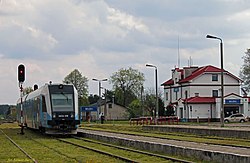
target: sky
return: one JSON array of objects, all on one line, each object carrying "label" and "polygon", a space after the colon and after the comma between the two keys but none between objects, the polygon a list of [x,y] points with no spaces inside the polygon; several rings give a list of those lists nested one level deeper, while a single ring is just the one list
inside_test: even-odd
[{"label": "sky", "polygon": [[[54,83],[62,83],[64,77],[77,68],[89,81],[89,94],[98,94],[98,82],[93,81],[92,78],[101,79],[109,78],[112,74],[122,68],[130,68],[136,69],[145,74],[145,88],[155,88],[154,68],[145,67],[145,63],[157,66],[158,74],[158,85],[163,92],[163,88],[159,86],[171,77],[171,69],[178,67],[184,67],[189,65],[191,58],[193,65],[198,66],[212,65],[220,68],[220,40],[206,39],[206,35],[209,34],[222,38],[224,47],[224,68],[238,77],[243,61],[244,52],[250,47],[250,4],[248,0],[144,0],[0,0],[0,104],[15,104],[20,95],[17,78],[17,68],[19,64],[24,64],[26,68],[26,79],[22,86],[27,87],[37,84],[41,86],[50,81]],[[108,89],[112,89],[112,85],[108,82],[102,82],[102,86]]]}]

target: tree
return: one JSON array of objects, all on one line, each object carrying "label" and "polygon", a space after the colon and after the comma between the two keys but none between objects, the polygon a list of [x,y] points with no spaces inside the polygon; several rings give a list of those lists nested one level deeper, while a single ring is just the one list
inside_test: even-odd
[{"label": "tree", "polygon": [[[156,104],[156,99],[155,90],[152,88],[148,88],[145,95],[145,99],[144,103],[145,111],[149,113],[152,116],[155,116],[156,114],[156,110],[155,112],[156,106],[155,108]],[[158,109],[159,116],[163,116],[164,114],[164,103],[161,97],[162,97],[161,91],[158,91],[158,105],[159,111]],[[153,114],[154,112],[154,115]]]},{"label": "tree", "polygon": [[129,110],[127,110],[129,114],[129,118],[140,117],[142,115],[141,104],[139,100],[137,99],[134,100],[129,104],[128,109]]},{"label": "tree", "polygon": [[155,113],[155,103],[156,105],[155,100],[155,95],[153,94],[146,94],[145,97],[145,101],[144,104],[146,113],[147,111],[151,116],[155,116],[153,114],[154,111]]},{"label": "tree", "polygon": [[145,75],[137,70],[133,69],[131,67],[127,69],[123,68],[114,73],[110,78],[112,79],[110,80],[113,85],[113,88],[115,93],[116,101],[125,106],[128,106],[135,98],[139,96],[141,87],[142,87],[144,80],[145,82],[144,76]]},{"label": "tree", "polygon": [[158,101],[159,109],[159,116],[165,116],[164,102],[162,98],[161,99],[159,95],[158,97]]},{"label": "tree", "polygon": [[243,66],[241,67],[240,76],[243,81],[243,83],[247,92],[249,92],[250,90],[250,49],[247,49],[246,53],[245,51],[245,56],[243,56],[244,62]]},{"label": "tree", "polygon": [[79,104],[80,105],[88,104],[88,96],[87,98],[88,92],[88,81],[87,77],[83,76],[79,71],[80,70],[74,69],[73,71],[64,78],[63,83],[72,84],[74,85],[78,92]]},{"label": "tree", "polygon": [[89,104],[93,104],[98,102],[99,98],[99,96],[95,94],[96,95],[92,95],[92,93],[88,98]]},{"label": "tree", "polygon": [[175,112],[174,110],[174,106],[171,104],[169,104],[166,108],[166,114],[165,112],[166,116],[173,116]]},{"label": "tree", "polygon": [[33,89],[32,87],[27,87],[23,89],[23,94],[25,95],[30,93],[34,90]]}]

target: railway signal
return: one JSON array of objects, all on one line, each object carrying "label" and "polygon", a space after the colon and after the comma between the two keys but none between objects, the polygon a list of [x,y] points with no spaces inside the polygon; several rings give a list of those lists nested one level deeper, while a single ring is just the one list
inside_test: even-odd
[{"label": "railway signal", "polygon": [[24,134],[23,129],[24,131],[23,116],[23,101],[22,103],[23,99],[22,101],[23,93],[23,88],[22,84],[25,80],[25,66],[22,64],[21,63],[18,67],[18,77],[20,92],[20,97],[21,101],[20,108],[21,114],[20,114],[21,132],[20,134],[24,135],[22,134]]},{"label": "railway signal", "polygon": [[18,66],[18,81],[20,82],[24,82],[25,80],[25,66],[21,64]]}]

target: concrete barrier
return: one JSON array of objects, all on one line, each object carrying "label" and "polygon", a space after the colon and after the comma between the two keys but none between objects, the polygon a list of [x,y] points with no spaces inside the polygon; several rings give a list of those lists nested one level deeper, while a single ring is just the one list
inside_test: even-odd
[{"label": "concrete barrier", "polygon": [[182,127],[184,126],[143,126],[143,130],[148,130],[153,131],[153,130],[157,131],[166,132],[177,132],[194,134],[198,135],[215,136],[222,137],[241,138],[249,139],[250,137],[250,131],[242,130],[238,130],[235,128],[212,128],[199,126],[199,127],[188,126]]}]

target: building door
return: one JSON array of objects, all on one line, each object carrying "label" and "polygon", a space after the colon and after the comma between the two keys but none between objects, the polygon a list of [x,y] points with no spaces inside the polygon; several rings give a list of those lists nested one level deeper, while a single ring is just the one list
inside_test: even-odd
[{"label": "building door", "polygon": [[183,118],[183,108],[181,106],[180,111],[180,118]]},{"label": "building door", "polygon": [[224,116],[227,117],[233,114],[239,113],[239,106],[225,106],[224,109]]}]

